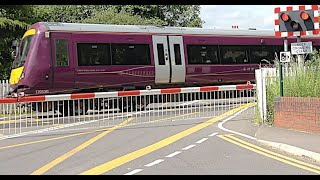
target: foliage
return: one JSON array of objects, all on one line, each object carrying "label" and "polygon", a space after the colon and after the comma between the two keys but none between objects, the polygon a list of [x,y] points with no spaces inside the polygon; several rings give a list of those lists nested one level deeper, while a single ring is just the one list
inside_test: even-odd
[{"label": "foliage", "polygon": [[11,46],[12,41],[21,38],[28,26],[36,22],[48,22],[89,23],[96,23],[138,25],[161,25],[178,26],[201,27],[203,23],[200,18],[200,5],[2,5],[0,8],[0,31],[6,33],[0,33],[0,79],[8,79],[9,77],[11,60],[11,53],[13,50]]},{"label": "foliage", "polygon": [[34,6],[33,6],[35,13],[36,18],[37,17],[38,21],[47,22],[66,22],[71,23],[80,22],[84,20],[85,19],[92,17],[92,13],[95,11],[100,11],[107,10],[112,6],[108,5],[36,5]]},{"label": "foliage", "polygon": [[23,5],[9,5],[7,6],[0,6],[0,31],[3,33],[0,33],[0,50],[1,48],[0,55],[0,79],[8,79],[9,77],[11,60],[11,53],[13,49],[11,47],[12,41],[20,38],[27,28],[27,27],[33,23],[35,19],[32,15],[33,10],[31,6]]},{"label": "foliage", "polygon": [[150,19],[157,18],[162,20],[167,23],[165,25],[169,26],[192,27],[201,27],[204,22],[204,21],[201,20],[200,15],[200,6],[198,5],[122,5],[118,6],[114,7],[116,8],[118,12],[125,11],[133,15],[138,15],[144,18]]},{"label": "foliage", "polygon": [[138,25],[163,25],[174,26],[197,27],[202,27],[203,22],[200,17],[200,5],[34,5],[35,16],[38,18],[38,21],[55,22],[71,22],[100,23]]},{"label": "foliage", "polygon": [[[290,75],[283,77],[283,88],[284,96],[289,97],[320,97],[320,77],[319,72],[320,68],[319,64],[320,60],[319,54],[315,49],[310,59],[306,61],[304,67],[298,67],[297,62],[292,62],[290,65],[291,70]],[[266,123],[273,126],[274,112],[274,98],[280,96],[280,85],[279,76],[274,78],[268,78],[267,83],[267,116]],[[278,68],[280,67],[275,67]]]},{"label": "foliage", "polygon": [[119,12],[116,12],[116,9],[110,9],[112,10],[104,11],[95,11],[93,16],[91,18],[85,19],[81,22],[86,23],[112,24],[125,25],[161,25],[166,23],[164,21],[159,19],[160,18],[152,18],[146,19],[148,18],[142,18],[141,16],[137,15],[132,15],[129,13],[123,10]]}]

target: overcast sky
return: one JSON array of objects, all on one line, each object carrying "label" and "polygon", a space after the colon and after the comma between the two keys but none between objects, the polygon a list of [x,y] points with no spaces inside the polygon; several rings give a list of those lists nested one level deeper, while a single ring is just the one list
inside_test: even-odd
[{"label": "overcast sky", "polygon": [[203,26],[205,28],[232,28],[233,25],[239,27],[239,29],[245,28],[245,29],[249,28],[266,29],[274,29],[274,9],[277,7],[286,7],[291,5],[201,5],[201,11],[200,16],[205,22]]}]

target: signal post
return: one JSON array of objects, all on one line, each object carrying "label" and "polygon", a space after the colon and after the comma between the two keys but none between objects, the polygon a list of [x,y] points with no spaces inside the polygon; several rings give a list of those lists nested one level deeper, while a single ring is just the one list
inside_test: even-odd
[{"label": "signal post", "polygon": [[[318,5],[304,5],[300,6],[289,6],[285,8],[278,7],[274,9],[275,17],[275,37],[284,37],[284,52],[280,53],[279,71],[280,79],[280,96],[283,96],[283,82],[282,63],[291,61],[289,59],[288,61],[287,57],[290,53],[288,50],[288,46],[287,37],[296,36],[298,44],[301,42],[301,36],[306,35],[315,35],[319,34],[319,22],[318,17],[319,19]],[[294,51],[298,58],[298,63],[301,68],[304,64],[304,54],[306,54],[304,50],[298,52]],[[293,52],[291,45],[291,53]],[[311,53],[312,51],[312,45],[311,47]],[[302,49],[305,47],[301,47]]]}]

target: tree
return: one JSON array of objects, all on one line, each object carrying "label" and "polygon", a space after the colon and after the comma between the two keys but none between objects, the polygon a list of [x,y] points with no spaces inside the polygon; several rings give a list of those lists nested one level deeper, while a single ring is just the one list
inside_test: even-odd
[{"label": "tree", "polygon": [[[197,27],[202,27],[203,22],[200,17],[200,5],[35,5],[34,10],[36,15],[40,21],[63,22],[84,22],[97,23],[120,24],[145,24],[174,26]],[[112,17],[116,19],[108,19]]]},{"label": "tree", "polygon": [[164,25],[173,26],[196,27],[202,27],[203,22],[200,17],[200,5],[2,5],[0,8],[0,31],[6,33],[0,33],[0,79],[5,79],[9,78],[11,60],[11,51],[12,53],[11,43],[13,40],[20,39],[28,27],[35,22],[48,22],[91,23],[119,24],[126,25]]},{"label": "tree", "polygon": [[161,25],[166,23],[164,21],[159,19],[160,18],[144,18],[138,15],[133,15],[129,12],[124,10],[118,11],[116,8],[112,7],[110,9],[101,11],[96,10],[91,18],[85,19],[81,22],[88,23],[97,23],[125,25]]},{"label": "tree", "polygon": [[96,11],[101,11],[109,9],[110,5],[36,5],[32,8],[34,8],[36,16],[38,19],[38,21],[49,22],[65,22],[72,23],[79,22],[83,21],[83,20],[91,17],[93,12]]},{"label": "tree", "polygon": [[0,50],[1,48],[0,55],[0,79],[9,79],[10,67],[12,61],[11,57],[11,53],[13,49],[11,47],[13,40],[21,38],[21,37],[27,28],[34,20],[32,13],[32,7],[25,5],[12,5],[8,6],[0,6],[0,32],[4,32],[0,34]]},{"label": "tree", "polygon": [[119,5],[115,7],[118,11],[118,12],[123,11],[125,11],[132,14],[133,15],[138,15],[144,18],[150,19],[151,18],[158,18],[166,22],[166,25],[171,26],[194,27],[201,27],[204,22],[204,21],[201,20],[200,15],[200,6],[198,5]]}]

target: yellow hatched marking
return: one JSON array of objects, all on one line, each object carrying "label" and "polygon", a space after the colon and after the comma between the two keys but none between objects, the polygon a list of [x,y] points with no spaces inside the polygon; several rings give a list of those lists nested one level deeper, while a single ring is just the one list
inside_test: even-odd
[{"label": "yellow hatched marking", "polygon": [[61,156],[50,162],[44,166],[31,173],[31,175],[40,175],[44,173],[58,164],[62,162],[73,155],[80,151],[84,149],[98,140],[111,132],[121,127],[127,123],[134,119],[135,118],[130,118],[120,123],[120,124],[108,129],[107,131],[101,133],[93,138],[92,138],[75,148]]},{"label": "yellow hatched marking", "polygon": [[239,111],[246,108],[251,106],[255,104],[253,103],[249,103],[244,105],[226,112],[219,116],[213,118],[209,120],[197,125],[190,128],[181,132],[164,139],[157,142],[146,147],[140,149],[112,160],[97,166],[90,169],[79,174],[82,175],[99,175],[124,164],[138,158],[150,153],[159,149],[175,142],[182,138],[187,136],[200,130],[211,125],[216,122],[226,118]]}]

